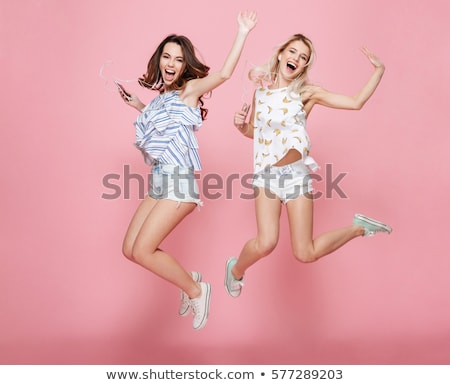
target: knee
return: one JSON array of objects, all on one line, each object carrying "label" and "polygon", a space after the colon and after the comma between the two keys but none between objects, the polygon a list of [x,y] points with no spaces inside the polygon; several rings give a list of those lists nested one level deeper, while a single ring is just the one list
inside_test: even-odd
[{"label": "knee", "polygon": [[123,256],[129,260],[134,261],[135,261],[135,259],[133,255],[133,251],[132,247],[128,247],[130,246],[124,244],[122,247],[122,252]]},{"label": "knee", "polygon": [[275,238],[272,238],[268,239],[258,239],[257,242],[257,250],[258,254],[262,257],[264,257],[270,254],[275,248],[277,244],[277,239]]},{"label": "knee", "polygon": [[124,242],[122,249],[122,253],[127,259],[140,265],[144,265],[148,260],[149,257],[153,256],[155,252],[160,249],[153,249],[144,243],[135,241],[134,243]]},{"label": "knee", "polygon": [[293,250],[293,254],[297,261],[304,263],[311,263],[317,260],[316,256],[313,251],[308,249],[304,249],[294,248]]},{"label": "knee", "polygon": [[129,258],[132,261],[140,265],[143,265],[148,255],[147,251],[145,249],[136,247],[133,247]]},{"label": "knee", "polygon": [[128,243],[124,243],[122,247],[122,253],[126,259],[127,259],[133,262],[139,263],[139,262],[141,255],[139,252],[138,248],[136,248],[134,244]]}]

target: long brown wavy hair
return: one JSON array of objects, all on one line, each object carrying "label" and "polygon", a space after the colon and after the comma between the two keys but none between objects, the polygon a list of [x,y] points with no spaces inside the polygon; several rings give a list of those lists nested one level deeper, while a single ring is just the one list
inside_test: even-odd
[{"label": "long brown wavy hair", "polygon": [[[147,71],[143,76],[138,79],[141,86],[155,90],[157,90],[161,93],[165,92],[164,85],[159,68],[160,60],[164,47],[168,43],[175,43],[179,45],[183,53],[184,61],[184,68],[181,75],[170,87],[170,90],[182,90],[188,81],[193,79],[206,77],[209,73],[210,67],[204,64],[196,57],[195,48],[190,40],[186,37],[182,35],[171,34],[164,39],[159,45],[149,60],[147,67]],[[199,99],[202,120],[204,120],[209,110],[203,107],[204,103],[201,96]]]}]

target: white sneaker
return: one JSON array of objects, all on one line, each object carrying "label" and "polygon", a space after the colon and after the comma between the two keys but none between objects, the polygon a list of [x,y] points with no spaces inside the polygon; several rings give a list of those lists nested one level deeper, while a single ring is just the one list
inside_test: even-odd
[{"label": "white sneaker", "polygon": [[194,315],[193,322],[193,327],[196,331],[204,327],[207,321],[209,313],[210,304],[211,288],[209,283],[201,282],[198,284],[200,284],[202,291],[200,296],[196,298],[190,299],[190,306],[192,310]]},{"label": "white sneaker", "polygon": [[[182,316],[187,316],[190,312],[191,311],[189,295],[188,297],[187,293],[182,290],[181,293],[181,301],[179,309],[179,315]],[[201,273],[197,272],[191,272],[191,275],[194,281],[199,282],[201,281],[202,277]]]}]

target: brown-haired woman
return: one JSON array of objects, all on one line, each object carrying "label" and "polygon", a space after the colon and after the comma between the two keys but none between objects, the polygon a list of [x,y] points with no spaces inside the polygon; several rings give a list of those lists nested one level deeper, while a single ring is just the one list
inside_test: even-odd
[{"label": "brown-haired woman", "polygon": [[149,61],[146,74],[138,80],[142,86],[159,91],[159,95],[147,105],[143,104],[135,94],[129,94],[124,90],[120,91],[123,101],[140,112],[136,122],[136,146],[142,153],[147,164],[152,166],[151,184],[148,196],[141,202],[130,223],[123,244],[123,255],[181,289],[180,315],[186,315],[193,311],[193,329],[200,329],[205,326],[208,317],[211,291],[210,283],[201,282],[201,274],[196,272],[188,273],[175,258],[160,248],[161,243],[190,212],[200,203],[197,183],[194,177],[194,171],[201,168],[195,131],[201,126],[207,112],[203,105],[202,96],[210,92],[230,78],[237,64],[249,32],[255,27],[257,21],[255,12],[241,12],[238,16],[238,32],[231,49],[220,71],[209,73],[209,68],[196,57],[194,48],[189,39],[183,36],[171,35],[162,41]]}]

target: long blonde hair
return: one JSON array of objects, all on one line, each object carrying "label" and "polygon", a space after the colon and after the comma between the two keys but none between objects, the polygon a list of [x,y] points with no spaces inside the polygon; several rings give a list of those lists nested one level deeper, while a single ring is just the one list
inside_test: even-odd
[{"label": "long blonde hair", "polygon": [[300,94],[303,87],[307,85],[309,80],[308,77],[309,70],[316,56],[313,44],[311,40],[302,34],[294,34],[286,41],[278,46],[268,63],[264,65],[256,66],[249,71],[249,79],[257,85],[272,84],[276,83],[279,64],[278,56],[294,41],[300,41],[307,45],[310,51],[309,58],[305,66],[304,70],[297,78],[293,80],[289,86],[291,92],[298,94]]}]

